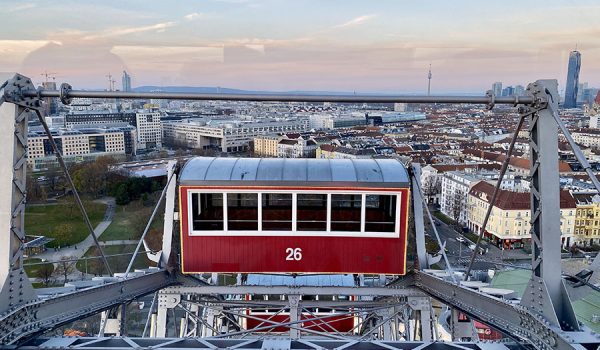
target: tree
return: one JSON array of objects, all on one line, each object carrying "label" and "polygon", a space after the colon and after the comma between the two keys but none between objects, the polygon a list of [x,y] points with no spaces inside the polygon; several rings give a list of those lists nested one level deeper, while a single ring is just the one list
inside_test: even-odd
[{"label": "tree", "polygon": [[115,200],[116,204],[123,205],[127,204],[131,201],[126,183],[122,183],[117,189],[116,193],[115,194]]},{"label": "tree", "polygon": [[57,164],[48,165],[48,169],[44,172],[44,176],[46,176],[48,189],[52,192],[56,192],[60,188],[63,181],[64,176],[64,172],[62,170]]},{"label": "tree", "polygon": [[44,287],[48,287],[52,282],[52,278],[54,273],[54,268],[53,264],[49,263],[44,264],[40,265],[36,272],[35,277],[40,278],[41,282]]},{"label": "tree", "polygon": [[452,219],[454,220],[457,227],[461,227],[461,216],[466,207],[465,204],[466,197],[465,194],[459,191],[454,191],[449,199],[450,203],[450,214]]},{"label": "tree", "polygon": [[57,264],[56,274],[58,275],[62,275],[64,279],[64,283],[68,283],[68,275],[72,273],[76,270],[75,266],[75,262],[72,257],[68,256],[63,256]]},{"label": "tree", "polygon": [[57,245],[61,246],[65,245],[69,243],[74,233],[74,228],[72,224],[68,223],[61,223],[54,228],[54,233],[53,231],[52,235],[55,239]]},{"label": "tree", "polygon": [[429,176],[424,179],[422,186],[422,189],[425,196],[428,204],[433,204],[433,198],[440,192],[441,188],[441,181],[434,176]]},{"label": "tree", "polygon": [[108,179],[111,178],[111,173],[110,168],[115,162],[114,158],[106,156],[100,156],[93,162],[84,163],[75,165],[71,173],[73,174],[73,181],[78,192],[90,194],[94,196],[100,196],[106,194],[109,189],[109,183]]},{"label": "tree", "polygon": [[47,198],[47,194],[45,189],[40,184],[37,179],[32,176],[30,170],[27,174],[26,184],[26,188],[27,196],[28,201],[45,201]]}]

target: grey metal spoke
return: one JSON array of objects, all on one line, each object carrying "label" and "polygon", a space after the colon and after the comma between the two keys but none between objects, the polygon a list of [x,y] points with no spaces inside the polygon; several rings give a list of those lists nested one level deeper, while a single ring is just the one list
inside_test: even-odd
[{"label": "grey metal spoke", "polygon": [[[426,212],[432,228],[436,236],[436,238],[441,249],[441,253],[445,262],[447,271],[454,282],[457,283],[457,281],[452,268],[449,261],[437,229],[431,213],[427,204],[423,200],[423,207]],[[419,181],[415,181],[415,184],[419,193],[423,199],[424,194],[420,185]]]},{"label": "grey metal spoke", "polygon": [[519,120],[506,153],[506,157],[503,162],[498,179],[495,186],[493,194],[485,214],[484,220],[480,229],[474,249],[471,255],[470,261],[465,275],[464,280],[468,280],[474,263],[477,252],[480,246],[481,240],[485,231],[494,205],[495,205],[497,197],[500,191],[501,184],[508,167],[518,135],[526,117],[531,115],[541,110],[542,109],[535,109],[522,114],[521,113]]},{"label": "grey metal spoke", "polygon": [[39,121],[43,127],[53,150],[59,163],[72,190],[76,202],[82,214],[85,223],[93,239],[95,245],[98,249],[103,261],[109,275],[112,276],[112,272],[106,257],[100,245],[84,206],[74,184],[63,158],[56,144],[53,136],[46,122],[39,109],[34,109]]},{"label": "grey metal spoke", "polygon": [[596,189],[600,194],[600,182],[594,173],[586,157],[581,150],[579,146],[574,140],[565,125],[556,111],[553,111],[552,115],[556,122],[559,128],[567,140],[574,154],[579,162],[585,170]]},{"label": "grey metal spoke", "polygon": [[139,250],[150,228],[156,214],[164,198],[170,183],[173,178],[177,176],[173,173],[171,177],[168,180],[166,184],[161,193],[161,195],[156,204],[145,228],[139,240],[133,255],[129,263],[125,273],[125,278],[127,277],[130,271],[137,256]]},{"label": "grey metal spoke", "polygon": [[144,338],[148,328],[150,321],[153,309],[158,296],[158,292],[155,292],[150,306],[145,324],[141,337]]}]

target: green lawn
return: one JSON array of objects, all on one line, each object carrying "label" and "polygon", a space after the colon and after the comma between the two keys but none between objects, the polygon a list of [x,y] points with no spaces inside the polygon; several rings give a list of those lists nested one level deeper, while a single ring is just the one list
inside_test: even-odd
[{"label": "green lawn", "polygon": [[[54,268],[54,265],[49,263],[45,264],[36,264],[37,263],[41,263],[42,261],[41,259],[37,258],[30,258],[24,260],[24,269],[28,277],[37,277],[39,271],[41,267],[43,267],[46,265],[50,265],[53,272]],[[29,265],[28,267],[28,264],[35,264],[37,265]]]},{"label": "green lawn", "polygon": [[[154,195],[153,199],[144,205],[141,200],[133,201],[126,205],[120,205],[116,207],[112,223],[100,237],[101,241],[122,240],[139,239],[150,217],[157,199]],[[164,212],[164,205],[157,213],[151,227],[153,229],[159,229],[162,231]]]},{"label": "green lawn", "polygon": [[[58,204],[29,206],[26,208],[25,221],[25,229],[28,235],[42,235],[56,239],[48,244],[47,247],[54,247],[72,245],[81,242],[89,235],[89,231],[77,206],[71,196],[67,200],[61,200]],[[84,200],[85,207],[93,227],[94,227],[103,219],[106,209],[106,205],[94,202],[88,200]],[[71,233],[67,235],[60,235],[59,230],[66,230]]]},{"label": "green lawn", "polygon": [[[102,247],[111,268],[112,272],[125,272],[131,258],[131,254],[115,256],[109,256],[112,255],[127,253],[132,253],[135,249],[137,245],[113,245],[111,246],[104,246]],[[97,274],[101,273],[106,274],[101,258],[87,260],[87,269],[88,273]],[[145,253],[141,253],[135,260],[132,269],[139,268],[146,268],[151,265],[155,265],[147,259]],[[84,257],[100,256],[97,252],[95,247],[91,247],[85,254]],[[86,272],[86,263],[84,259],[77,262],[76,266],[79,271]],[[140,251],[144,250],[142,245]]]}]

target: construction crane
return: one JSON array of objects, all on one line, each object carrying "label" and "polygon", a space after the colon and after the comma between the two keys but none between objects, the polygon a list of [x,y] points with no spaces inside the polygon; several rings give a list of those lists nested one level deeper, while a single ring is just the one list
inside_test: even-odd
[{"label": "construction crane", "polygon": [[116,81],[115,79],[114,81],[112,74],[109,73],[109,74],[105,76],[108,78],[109,86],[109,91],[113,91],[115,90],[114,88]]},{"label": "construction crane", "polygon": [[52,72],[45,71],[39,75],[45,77],[45,83],[48,83],[50,78],[54,81],[55,81],[57,77],[56,74],[57,74],[56,72]]}]

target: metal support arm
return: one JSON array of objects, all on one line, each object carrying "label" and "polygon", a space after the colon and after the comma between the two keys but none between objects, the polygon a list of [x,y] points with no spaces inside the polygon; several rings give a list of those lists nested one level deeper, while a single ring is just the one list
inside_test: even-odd
[{"label": "metal support arm", "polygon": [[590,348],[600,345],[600,340],[587,331],[575,332],[564,332],[555,327],[538,315],[531,312],[524,306],[511,304],[506,301],[489,296],[474,290],[463,287],[437,277],[421,272],[416,272],[416,285],[433,297],[461,311],[474,318],[482,321],[524,343],[529,343],[537,349],[549,350],[554,349],[584,349],[583,344],[589,344]]},{"label": "metal support arm", "polygon": [[14,344],[50,330],[67,323],[90,316],[114,306],[119,305],[168,286],[176,283],[176,279],[164,270],[129,279],[79,291],[54,298],[41,301],[33,301],[20,306],[11,312],[0,315],[0,344]]}]

